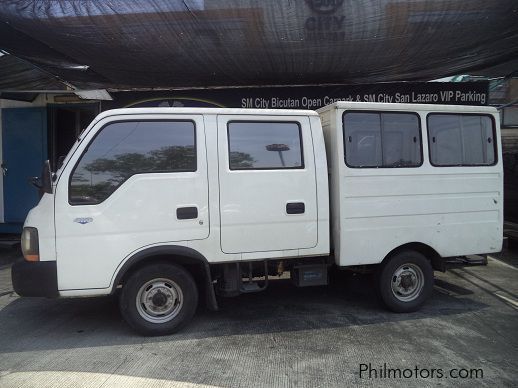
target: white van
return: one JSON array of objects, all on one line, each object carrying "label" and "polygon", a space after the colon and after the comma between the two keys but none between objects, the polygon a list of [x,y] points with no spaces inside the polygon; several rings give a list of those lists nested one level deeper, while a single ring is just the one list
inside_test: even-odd
[{"label": "white van", "polygon": [[500,251],[502,243],[502,195],[503,185],[498,114],[494,108],[484,107],[337,102],[318,111],[191,108],[148,108],[112,110],[100,114],[84,132],[55,174],[47,166],[41,179],[44,192],[39,204],[28,214],[21,239],[25,260],[12,267],[14,291],[23,296],[93,296],[119,293],[121,314],[132,327],[143,334],[163,334],[175,332],[193,316],[200,296],[209,308],[217,309],[217,296],[232,296],[265,289],[272,277],[288,272],[296,286],[326,285],[329,266],[375,272],[381,301],[392,311],[403,312],[418,310],[433,289],[433,270],[444,270],[447,258]]}]

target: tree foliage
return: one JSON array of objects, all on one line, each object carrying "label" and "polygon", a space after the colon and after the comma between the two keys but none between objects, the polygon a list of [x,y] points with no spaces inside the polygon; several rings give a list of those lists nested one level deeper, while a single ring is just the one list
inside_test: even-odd
[{"label": "tree foliage", "polygon": [[[122,183],[133,175],[140,173],[165,172],[196,171],[197,167],[196,151],[194,146],[169,146],[144,153],[135,152],[118,154],[111,157],[98,158],[85,165],[80,164],[73,176],[70,195],[72,200],[77,203],[97,203],[101,202],[114,192]],[[249,154],[240,152],[230,152],[231,165],[243,168],[252,167],[254,160]]]},{"label": "tree foliage", "polygon": [[234,168],[248,168],[253,167],[253,164],[255,161],[250,154],[247,153],[234,151],[235,152],[230,152],[229,159],[230,157],[230,165]]}]

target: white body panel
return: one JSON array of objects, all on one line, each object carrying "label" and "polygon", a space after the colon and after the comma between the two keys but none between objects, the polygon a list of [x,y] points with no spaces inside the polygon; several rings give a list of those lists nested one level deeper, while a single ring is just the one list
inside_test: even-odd
[{"label": "white body panel", "polygon": [[[171,108],[113,110],[101,114],[84,133],[80,142],[74,146],[64,162],[55,185],[55,210],[58,287],[62,296],[98,295],[109,293],[118,270],[134,253],[155,246],[171,245],[188,247],[197,251],[211,263],[270,258],[329,255],[329,227],[328,186],[325,177],[326,162],[323,139],[317,114],[309,111],[278,111],[223,109]],[[70,205],[68,199],[68,184],[72,171],[91,141],[102,127],[111,122],[125,120],[194,120],[196,127],[197,172],[154,173],[136,174],[127,180],[104,201],[96,205]],[[304,145],[305,168],[301,170],[278,171],[257,171],[280,177],[277,183],[288,191],[277,189],[265,196],[257,189],[268,182],[251,177],[247,188],[229,178],[230,174],[222,178],[218,175],[228,169],[228,159],[225,146],[218,149],[218,142],[226,136],[225,120],[271,120],[272,112],[277,119],[300,122]],[[220,209],[224,217],[231,208],[234,220],[249,220],[238,227],[246,233],[234,237],[228,234],[229,252],[222,251]],[[300,200],[306,203],[307,214],[293,215],[278,212],[288,200]],[[176,208],[193,205],[199,209],[197,219],[181,220],[176,219]],[[44,228],[37,219],[41,210],[34,209],[25,224]],[[257,204],[262,204],[263,225],[255,227]],[[51,210],[51,204],[43,201],[36,207]],[[271,222],[279,222],[274,234],[269,226]],[[73,221],[77,219],[92,219],[84,225]],[[256,171],[231,171],[252,174]],[[218,129],[218,117],[225,117],[219,120],[222,127]],[[245,247],[242,243],[243,238],[247,238]],[[321,151],[315,153],[313,146]],[[232,226],[223,223],[223,228]],[[220,191],[226,195],[220,198]]]},{"label": "white body panel", "polygon": [[38,229],[40,261],[55,261],[56,259],[55,231],[54,214],[54,195],[45,193],[39,201],[38,205],[30,210],[27,216],[24,226],[31,226]]},{"label": "white body panel", "polygon": [[[416,242],[430,246],[443,257],[447,257],[500,251],[502,246],[503,202],[503,179],[499,123],[498,115],[495,108],[481,107],[367,103],[352,103],[340,102],[319,110],[322,117],[330,170],[332,221],[335,260],[338,265],[343,266],[379,263],[392,250],[404,244]],[[403,168],[351,168],[346,166],[344,159],[344,143],[342,125],[342,115],[348,110],[417,112],[420,116],[423,159],[421,167]],[[461,113],[478,113],[492,115],[496,123],[497,163],[493,166],[447,167],[434,167],[430,162],[428,147],[426,115],[432,112]]]}]

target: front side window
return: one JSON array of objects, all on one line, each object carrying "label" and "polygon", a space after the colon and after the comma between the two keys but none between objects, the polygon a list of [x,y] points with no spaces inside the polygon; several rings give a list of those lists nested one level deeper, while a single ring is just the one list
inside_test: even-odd
[{"label": "front side window", "polygon": [[255,122],[241,121],[233,121],[228,123],[229,161],[230,170],[272,169],[284,169],[303,168],[302,145],[300,125],[295,122],[273,122],[259,121]]},{"label": "front side window", "polygon": [[108,124],[100,131],[90,143],[72,172],[69,184],[69,203],[73,205],[86,204],[97,204],[105,200],[123,183],[133,175],[143,173],[196,171],[195,124],[191,121],[122,121]]},{"label": "front side window", "polygon": [[419,116],[414,113],[368,112],[346,112],[343,116],[343,122],[345,157],[346,164],[350,167],[362,168],[416,167],[422,165],[421,134]]},{"label": "front side window", "polygon": [[494,127],[493,121],[490,116],[485,115],[463,114],[437,114],[433,113],[428,115],[427,122],[431,164],[435,166],[469,166],[492,165],[496,162]]}]

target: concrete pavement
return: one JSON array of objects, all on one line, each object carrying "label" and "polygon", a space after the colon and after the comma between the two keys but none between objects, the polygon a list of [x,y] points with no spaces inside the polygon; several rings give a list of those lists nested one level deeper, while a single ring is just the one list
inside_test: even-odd
[{"label": "concrete pavement", "polygon": [[[518,379],[518,268],[490,258],[488,266],[456,269],[444,274],[436,273],[437,281],[433,297],[419,313],[395,314],[385,311],[378,305],[367,276],[339,273],[331,286],[297,289],[284,281],[274,281],[266,292],[221,300],[220,312],[199,310],[193,322],[181,332],[172,336],[148,338],[137,336],[123,323],[113,298],[55,299],[19,298],[11,293],[0,296],[0,387],[96,387],[134,386],[143,387],[203,387],[207,386],[254,387],[306,386],[310,387],[383,386],[516,386]],[[383,368],[420,370],[417,377],[383,378]],[[482,370],[483,376],[460,379],[450,375],[451,369]],[[0,287],[6,288],[9,268],[0,269]],[[429,377],[431,369],[442,369],[446,377]],[[359,371],[368,366],[372,369],[370,374]],[[372,370],[378,371],[375,379]]]}]

